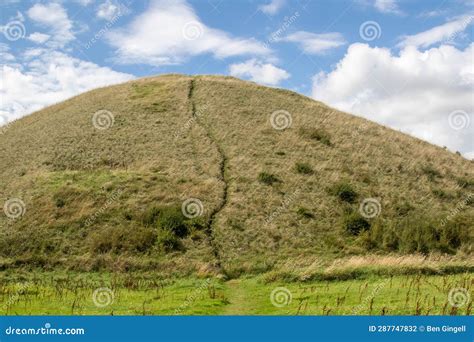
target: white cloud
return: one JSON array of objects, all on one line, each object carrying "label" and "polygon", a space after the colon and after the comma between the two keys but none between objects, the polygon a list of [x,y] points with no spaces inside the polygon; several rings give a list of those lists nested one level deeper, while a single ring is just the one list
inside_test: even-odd
[{"label": "white cloud", "polygon": [[16,51],[15,56],[9,54],[9,47],[5,44],[0,43],[0,80],[0,124],[5,122],[6,117],[8,122],[16,119],[47,106],[61,101],[78,94],[95,88],[122,82],[132,79],[133,75],[117,72],[107,67],[103,67],[68,55],[60,50],[76,37],[71,33],[72,24],[65,9],[59,3],[50,3],[49,5],[35,4],[28,12],[29,18],[49,28],[52,36],[37,32],[30,34],[27,38],[37,43],[46,42],[42,47],[27,48],[22,51]]},{"label": "white cloud", "polygon": [[50,37],[50,35],[45,34],[38,32],[34,32],[28,36],[28,39],[36,43],[41,44],[47,41]]},{"label": "white cloud", "polygon": [[6,115],[9,121],[13,120],[51,104],[61,101],[85,91],[95,88],[125,81],[132,79],[132,75],[116,72],[107,67],[101,67],[95,64],[71,57],[61,52],[39,49],[34,49],[34,58],[24,60],[21,67],[14,65],[2,65],[0,71],[0,108],[0,115]]},{"label": "white cloud", "polygon": [[147,11],[137,17],[126,27],[109,32],[107,36],[109,43],[117,49],[117,61],[124,63],[141,63],[153,65],[168,65],[181,63],[190,57],[203,54],[211,54],[217,58],[244,55],[270,55],[270,50],[261,43],[253,39],[233,37],[223,31],[211,28],[203,24],[190,5],[182,0],[153,0]]},{"label": "white cloud", "polygon": [[[387,48],[372,48],[365,44],[353,44],[348,49],[347,53],[332,72],[319,74],[314,78],[313,89],[313,97],[342,110],[355,113],[374,121],[403,131],[436,144],[466,153],[474,152],[473,127],[474,122],[472,88],[474,84],[474,72],[472,62],[472,56],[474,52],[474,43],[464,50],[459,50],[452,46],[445,45],[422,52],[412,46],[400,51],[399,55],[394,54]],[[465,122],[470,121],[470,125],[458,130],[452,128],[449,122],[450,112],[463,111]]]},{"label": "white cloud", "polygon": [[111,20],[115,17],[119,15],[121,11],[121,7],[125,7],[124,6],[114,2],[110,0],[108,0],[98,6],[97,14],[96,12],[97,17],[110,21]]},{"label": "white cloud", "polygon": [[464,155],[467,159],[472,160],[474,160],[474,151],[466,153]]},{"label": "white cloud", "polygon": [[402,41],[398,45],[399,47],[403,47],[411,45],[418,47],[428,47],[439,42],[453,41],[456,37],[458,35],[464,31],[469,25],[473,23],[474,19],[474,15],[465,15],[454,20],[420,33],[413,35],[406,36],[402,37]]},{"label": "white cloud", "polygon": [[334,32],[321,34],[317,34],[309,32],[303,31],[299,31],[282,38],[278,38],[277,41],[281,41],[292,42],[297,43],[304,52],[308,54],[322,54],[328,51],[328,50],[336,48],[346,44],[346,41],[340,33]]},{"label": "white cloud", "polygon": [[400,14],[403,13],[399,10],[398,5],[396,0],[375,0],[374,7],[380,12],[385,13]]},{"label": "white cloud", "polygon": [[0,66],[4,64],[13,62],[15,59],[14,55],[10,53],[10,48],[7,44],[3,43],[0,43]]},{"label": "white cloud", "polygon": [[230,65],[229,71],[230,75],[237,77],[243,78],[247,78],[255,82],[261,83],[267,85],[278,85],[281,81],[289,78],[290,74],[286,71],[275,66],[269,63],[263,63],[255,59],[251,59],[243,63],[234,64]]},{"label": "white cloud", "polygon": [[50,29],[52,37],[48,43],[52,47],[62,47],[71,41],[75,39],[74,35],[72,32],[72,23],[67,14],[66,10],[58,3],[52,3],[45,5],[37,3],[28,10],[28,16],[36,22]]},{"label": "white cloud", "polygon": [[392,14],[401,15],[405,14],[400,10],[398,3],[398,0],[354,0],[355,3],[361,6],[366,7],[372,7],[377,11],[381,13],[388,14]]},{"label": "white cloud", "polygon": [[259,9],[264,13],[269,15],[273,15],[277,14],[286,3],[286,0],[270,0],[270,2],[264,5],[259,6]]}]

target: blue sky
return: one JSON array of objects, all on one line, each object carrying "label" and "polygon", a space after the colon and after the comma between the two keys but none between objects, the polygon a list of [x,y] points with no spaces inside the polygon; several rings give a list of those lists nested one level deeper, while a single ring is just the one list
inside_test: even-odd
[{"label": "blue sky", "polygon": [[1,77],[0,125],[90,89],[148,75],[170,73],[231,75],[263,84],[290,89],[322,101],[342,110],[353,113],[456,151],[460,151],[468,158],[474,157],[473,87],[474,83],[474,48],[472,42],[474,18],[474,0],[334,0],[262,0],[223,1],[219,0],[185,1],[154,0],[150,1],[110,0],[32,1],[2,0],[0,48]]}]

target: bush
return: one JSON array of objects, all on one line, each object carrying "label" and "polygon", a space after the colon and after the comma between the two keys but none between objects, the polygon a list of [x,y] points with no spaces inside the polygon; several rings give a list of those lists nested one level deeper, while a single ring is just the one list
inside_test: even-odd
[{"label": "bush", "polygon": [[142,222],[145,226],[149,226],[163,229],[167,229],[176,234],[176,236],[181,238],[187,236],[189,231],[188,226],[192,224],[191,220],[189,220],[183,215],[180,207],[170,206],[172,207],[152,207],[146,210],[143,214],[142,218]]},{"label": "bush", "polygon": [[413,219],[407,222],[404,226],[400,227],[402,232],[400,235],[399,246],[399,250],[404,253],[414,253],[416,252],[426,254],[434,250],[439,249],[439,233],[431,223],[417,219]]},{"label": "bush", "polygon": [[262,183],[268,185],[272,185],[275,183],[280,183],[281,181],[280,179],[275,176],[275,175],[264,172],[261,172],[258,176],[258,180]]},{"label": "bush", "polygon": [[311,174],[313,173],[313,169],[311,167],[308,163],[296,163],[295,167],[297,172],[301,174]]},{"label": "bush", "polygon": [[357,213],[353,213],[345,219],[345,228],[350,234],[354,235],[358,235],[363,231],[369,230],[370,226],[370,224],[365,218],[361,216]]},{"label": "bush", "polygon": [[472,238],[471,234],[472,226],[472,216],[460,214],[450,220],[443,220],[443,216],[434,218],[414,213],[396,222],[391,222],[383,224],[376,223],[367,231],[368,235],[362,242],[365,247],[374,246],[384,250],[393,251],[397,251],[403,253],[419,253],[428,254],[435,251],[445,253],[449,253],[453,254],[464,246],[470,249],[472,245]]},{"label": "bush", "polygon": [[330,135],[325,131],[321,129],[307,128],[304,128],[300,129],[300,135],[306,138],[307,138],[318,141],[328,146],[332,146],[332,144],[330,140]]},{"label": "bush", "polygon": [[336,184],[330,189],[330,193],[336,196],[342,201],[350,203],[354,203],[357,197],[358,196],[356,192],[350,184],[346,182],[341,182]]},{"label": "bush", "polygon": [[61,198],[56,198],[55,203],[55,204],[57,208],[61,208],[64,207],[65,203],[65,200]]},{"label": "bush", "polygon": [[162,251],[167,252],[182,249],[183,246],[180,239],[189,236],[191,233],[191,238],[195,239],[199,239],[203,236],[199,233],[207,226],[206,218],[200,217],[193,219],[189,219],[184,216],[179,206],[168,206],[164,207],[152,207],[146,210],[142,216],[142,223],[147,226],[155,227],[157,230],[156,243]]},{"label": "bush", "polygon": [[189,232],[188,227],[186,223],[186,217],[182,213],[181,208],[173,207],[167,207],[161,209],[160,214],[157,221],[157,227],[173,232],[176,236],[182,238],[186,236]]}]

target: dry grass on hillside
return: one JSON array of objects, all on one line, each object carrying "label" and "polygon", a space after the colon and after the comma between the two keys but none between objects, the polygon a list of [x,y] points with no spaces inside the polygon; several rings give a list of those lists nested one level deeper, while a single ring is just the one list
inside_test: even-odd
[{"label": "dry grass on hillside", "polygon": [[[227,77],[169,75],[143,79],[89,92],[31,115],[12,124],[0,138],[0,195],[2,199],[20,198],[25,204],[26,213],[16,220],[0,215],[0,267],[34,266],[88,269],[157,269],[166,272],[217,272],[219,264],[229,276],[283,269],[285,263],[303,263],[307,268],[317,259],[331,260],[370,253],[446,253],[460,257],[472,254],[474,172],[472,163],[450,152],[368,121],[331,109],[323,104],[288,91],[269,88]],[[190,198],[200,199],[204,209],[203,216],[190,220],[179,216],[182,203]],[[101,110],[111,112],[115,121],[109,129],[99,130],[92,123],[93,114]],[[360,205],[366,198],[374,198],[380,205],[378,215],[368,219],[360,216]],[[272,112],[291,116],[291,126],[278,131],[271,124]]]}]

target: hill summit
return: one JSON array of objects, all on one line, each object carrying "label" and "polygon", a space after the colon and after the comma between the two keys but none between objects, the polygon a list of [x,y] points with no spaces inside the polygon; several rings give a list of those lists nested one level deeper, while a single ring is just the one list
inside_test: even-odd
[{"label": "hill summit", "polygon": [[374,254],[444,253],[470,256],[472,252],[474,170],[472,162],[438,147],[371,122],[336,110],[316,101],[290,91],[265,87],[230,77],[163,75],[94,90],[42,110],[12,123],[0,134],[0,194],[5,206],[0,221],[0,267],[59,267],[82,270],[129,270],[152,269],[167,273],[214,272],[230,276],[274,270],[303,269],[348,256]]}]

